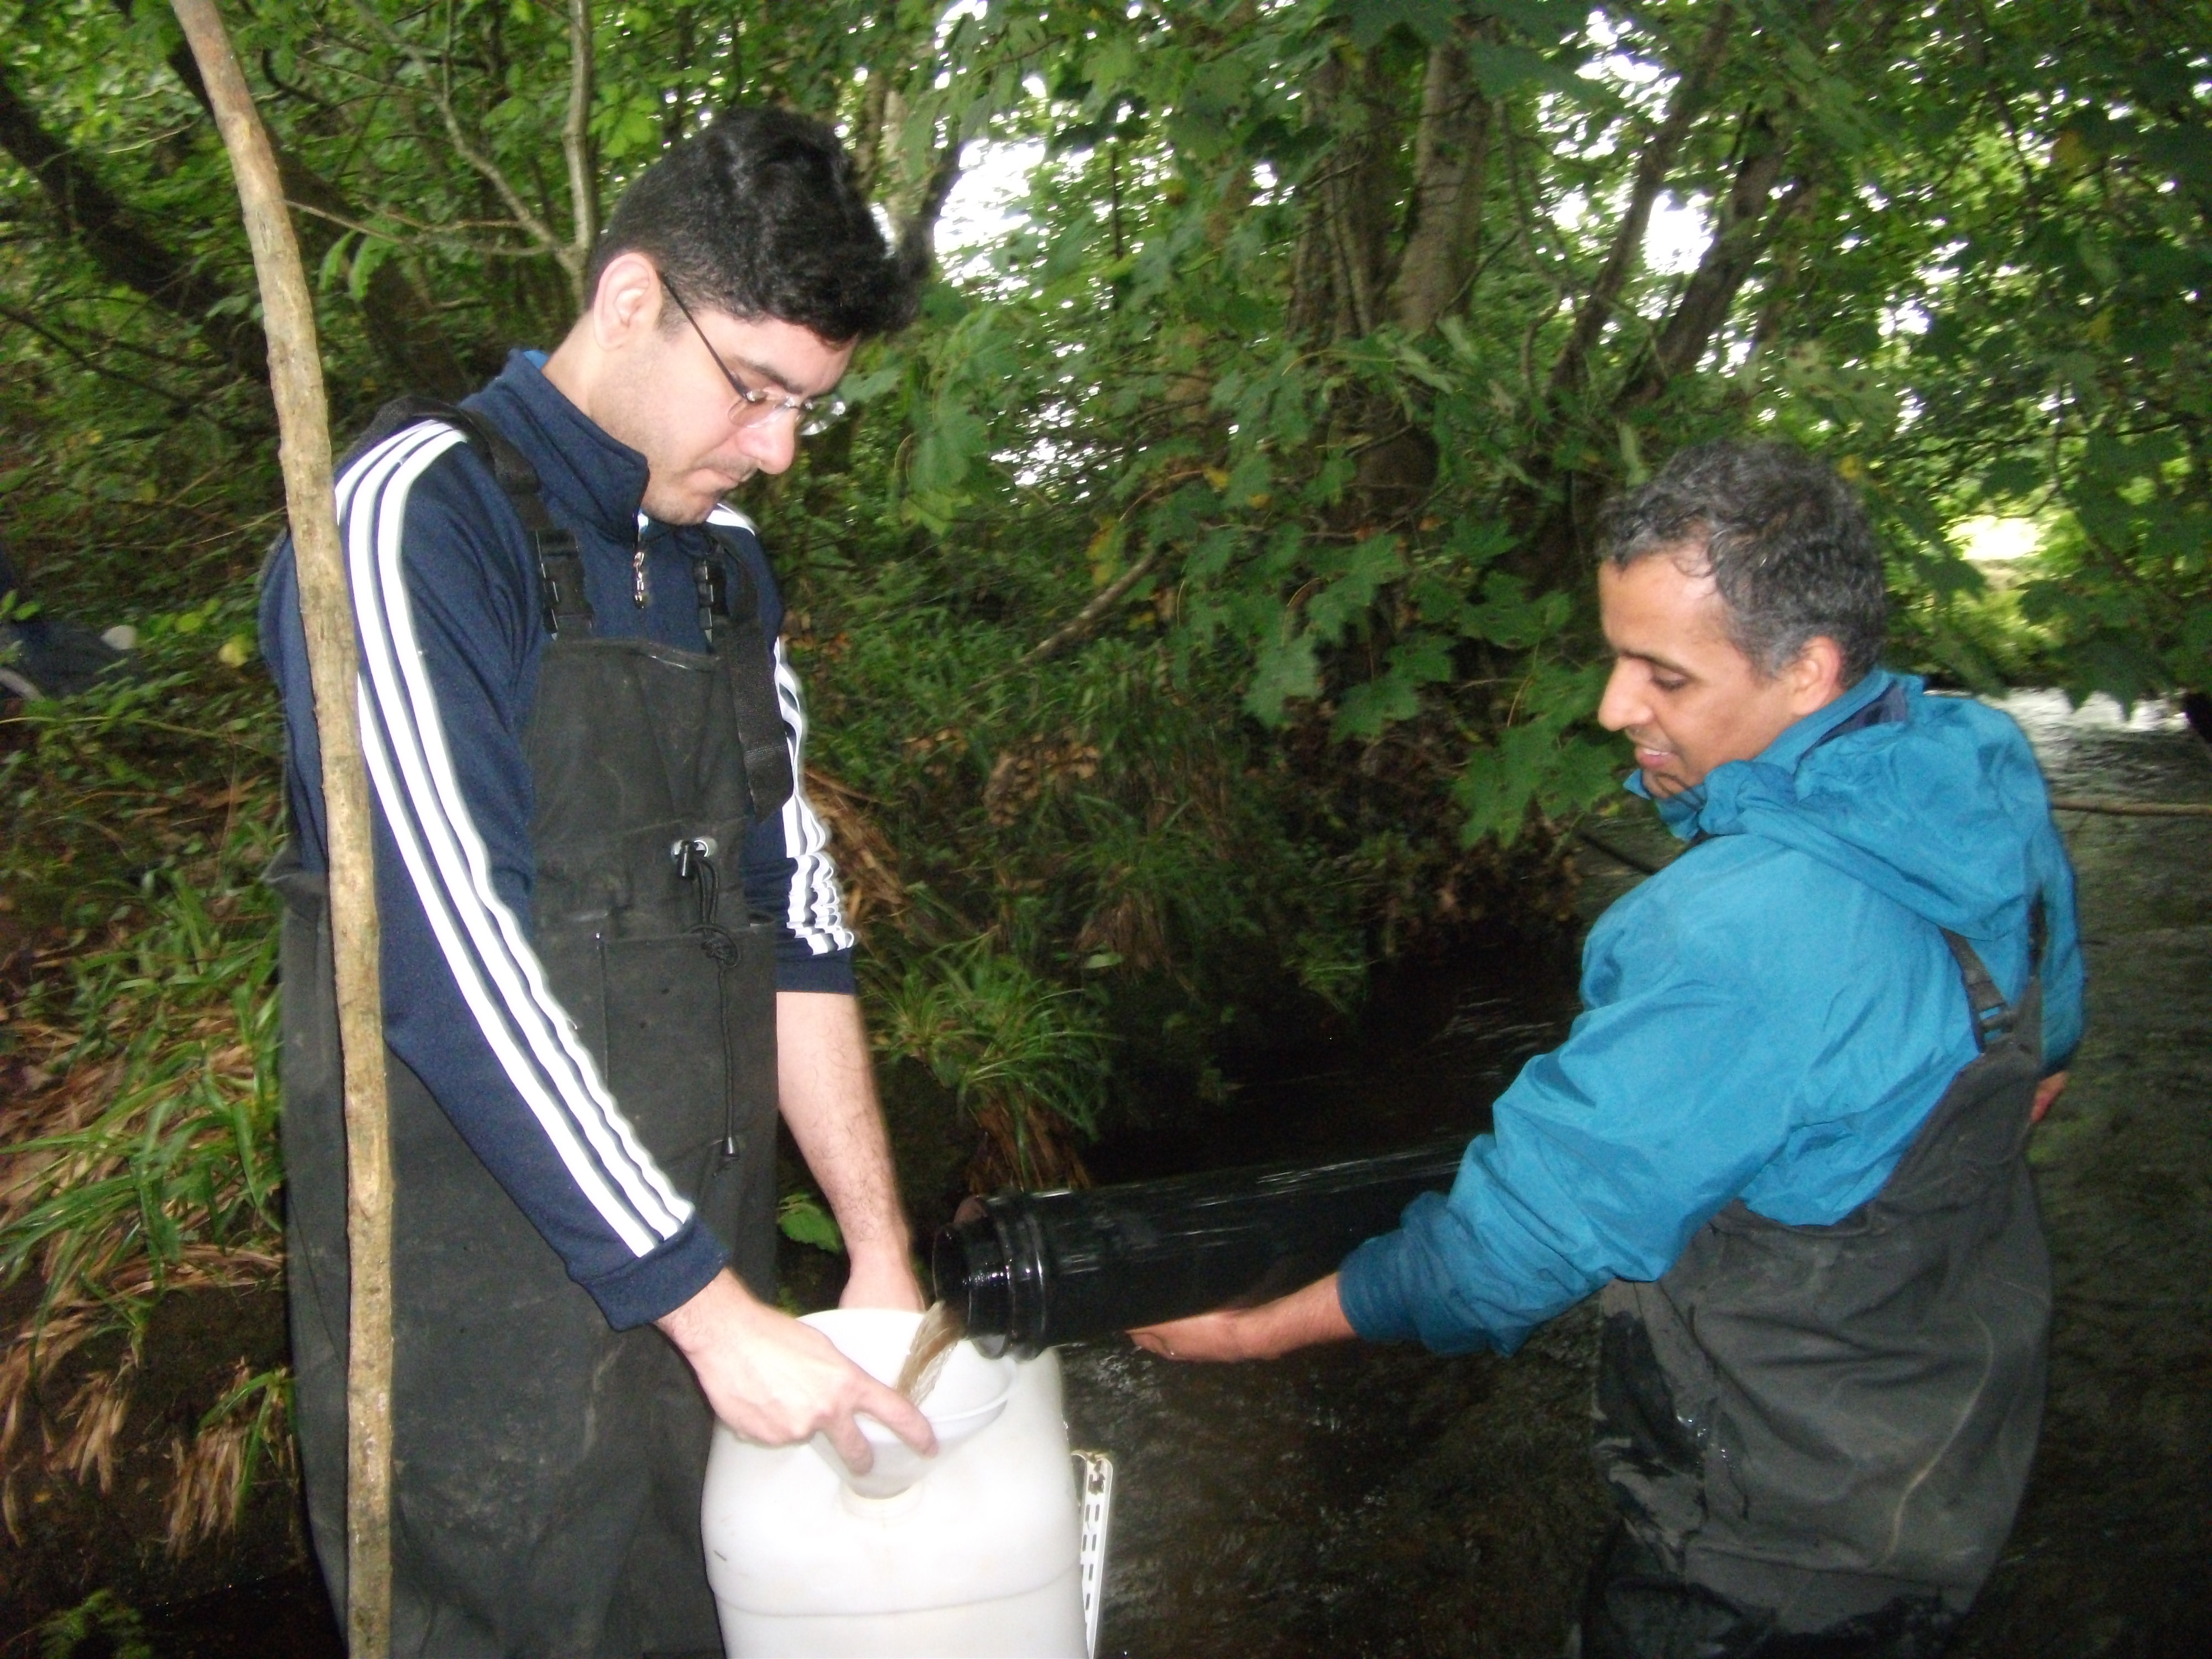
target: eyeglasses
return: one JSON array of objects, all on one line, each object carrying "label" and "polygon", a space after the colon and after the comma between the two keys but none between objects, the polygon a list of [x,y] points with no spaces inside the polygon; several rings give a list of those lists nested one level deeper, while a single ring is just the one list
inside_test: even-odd
[{"label": "eyeglasses", "polygon": [[812,436],[825,429],[845,412],[845,404],[831,397],[795,398],[772,388],[750,388],[725,364],[678,291],[663,276],[661,287],[691,327],[737,398],[727,412],[732,425],[741,428],[766,422],[787,414],[794,418],[801,436]]}]

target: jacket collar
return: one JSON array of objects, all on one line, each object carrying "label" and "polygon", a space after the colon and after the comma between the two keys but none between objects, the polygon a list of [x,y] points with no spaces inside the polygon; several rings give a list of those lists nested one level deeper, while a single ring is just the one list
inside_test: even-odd
[{"label": "jacket collar", "polygon": [[[1668,830],[1685,841],[1695,839],[1704,828],[1700,823],[1712,781],[1737,767],[1771,767],[1786,775],[1794,775],[1804,758],[1832,734],[1873,708],[1885,696],[1906,684],[1889,672],[1876,666],[1842,696],[1790,726],[1753,760],[1725,763],[1698,784],[1654,803]],[[1640,774],[1632,771],[1624,785],[1630,792],[1651,800]]]},{"label": "jacket collar", "polygon": [[501,374],[467,403],[488,414],[523,452],[538,473],[541,487],[556,519],[578,531],[589,530],[628,549],[645,529],[639,514],[649,471],[645,456],[609,434],[544,376],[543,352],[519,349],[511,353]]}]

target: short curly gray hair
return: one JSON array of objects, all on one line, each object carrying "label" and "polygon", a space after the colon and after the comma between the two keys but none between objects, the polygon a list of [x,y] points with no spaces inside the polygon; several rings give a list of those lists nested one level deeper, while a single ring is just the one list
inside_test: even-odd
[{"label": "short curly gray hair", "polygon": [[1849,488],[1831,467],[1793,445],[1771,441],[1717,441],[1680,451],[1646,483],[1608,503],[1601,520],[1599,557],[1620,570],[1656,554],[1692,551],[1702,556],[1728,611],[1729,637],[1760,672],[1771,678],[1784,670],[1816,636],[1833,639],[1842,653],[1844,684],[1854,684],[1875,665],[1887,635],[1887,597],[1881,557],[1863,511]]}]

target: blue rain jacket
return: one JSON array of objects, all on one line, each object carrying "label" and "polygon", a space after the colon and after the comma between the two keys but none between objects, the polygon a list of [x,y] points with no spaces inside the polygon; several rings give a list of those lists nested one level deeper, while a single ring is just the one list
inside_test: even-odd
[{"label": "blue rain jacket", "polygon": [[1951,1080],[1976,1054],[1960,975],[1938,928],[1966,937],[2011,998],[2028,978],[2031,899],[2043,896],[2049,937],[2043,975],[2046,1072],[2064,1067],[2081,1035],[2083,976],[2070,870],[2029,744],[2009,717],[1969,699],[1928,695],[1918,679],[1876,670],[1841,698],[1791,726],[1755,760],[1727,763],[1658,809],[1678,837],[1705,839],[1607,910],[1584,947],[1582,1013],[1561,1048],[1531,1060],[1494,1107],[1493,1130],[1472,1142],[1449,1196],[1428,1194],[1407,1208],[1400,1231],[1365,1243],[1344,1262],[1339,1291],[1348,1320],[1368,1340],[1419,1340],[1439,1352],[1515,1349],[1532,1328],[1614,1278],[1655,1280],[1672,1265],[1693,1232],[1731,1200],[1791,1225],[1836,1222],[1878,1190]]}]

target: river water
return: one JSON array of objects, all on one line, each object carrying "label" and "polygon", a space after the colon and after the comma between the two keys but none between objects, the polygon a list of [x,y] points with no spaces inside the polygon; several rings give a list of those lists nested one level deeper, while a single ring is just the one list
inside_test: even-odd
[{"label": "river water", "polygon": [[[1553,1322],[1510,1360],[1352,1345],[1233,1369],[1170,1364],[1114,1341],[1064,1349],[1076,1443],[1115,1455],[1117,1488],[1099,1651],[1138,1658],[1559,1654],[1583,1574],[1610,1511],[1584,1449],[1596,1324],[1587,1305]],[[2057,1274],[2051,1389],[2043,1444],[2023,1512],[1999,1567],[1952,1651],[2017,1659],[2212,1652],[2212,818],[2059,816],[2079,876],[2090,980],[2089,1029],[2064,1095],[2032,1146]],[[1198,1139],[1102,1148],[1100,1177],[1127,1178],[1181,1167],[1382,1146],[1486,1121],[1488,1105],[1527,1057],[1561,1036],[1573,1012],[1571,963],[1560,960],[1482,963],[1449,986],[1406,982],[1380,1036],[1305,1054],[1282,1076],[1251,1079],[1235,1119]],[[2102,699],[2074,711],[2057,693],[2010,698],[2057,795],[2212,802],[2212,753],[2163,707],[2122,712]],[[1592,915],[1640,877],[1593,852],[1583,908]],[[1620,822],[1603,833],[1633,858],[1664,858],[1671,844],[1656,823]]]}]

